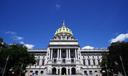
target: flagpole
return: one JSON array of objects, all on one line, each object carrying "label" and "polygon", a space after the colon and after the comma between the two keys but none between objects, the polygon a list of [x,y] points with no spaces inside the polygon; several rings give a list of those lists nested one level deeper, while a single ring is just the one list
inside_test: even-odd
[{"label": "flagpole", "polygon": [[9,56],[7,56],[5,66],[3,71],[2,76],[4,76],[5,71],[7,66],[7,63],[9,59]]}]

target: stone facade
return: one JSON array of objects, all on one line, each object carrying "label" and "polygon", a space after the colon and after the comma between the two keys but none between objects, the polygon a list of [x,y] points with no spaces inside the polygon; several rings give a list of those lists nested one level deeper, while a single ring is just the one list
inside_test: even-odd
[{"label": "stone facade", "polygon": [[29,52],[30,53],[35,55],[36,63],[37,64],[31,65],[25,68],[27,69],[26,76],[43,76],[66,75],[85,76],[101,76],[100,69],[101,69],[99,64],[102,60],[102,54],[107,52],[109,50],[105,49],[81,49],[77,40],[75,39],[71,30],[64,25],[66,24],[63,23],[61,28],[58,29],[55,34],[53,38],[51,39],[47,49],[32,49],[28,50]]}]

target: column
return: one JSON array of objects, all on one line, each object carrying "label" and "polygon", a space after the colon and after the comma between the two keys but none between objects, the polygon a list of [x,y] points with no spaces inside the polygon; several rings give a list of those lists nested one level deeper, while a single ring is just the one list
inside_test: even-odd
[{"label": "column", "polygon": [[39,65],[42,65],[42,57],[40,57],[39,61]]},{"label": "column", "polygon": [[96,56],[96,65],[98,65],[98,58]]},{"label": "column", "polygon": [[61,72],[62,68],[60,66],[60,74],[61,76]]},{"label": "column", "polygon": [[68,59],[69,57],[69,48],[68,50]]},{"label": "column", "polygon": [[68,73],[68,67],[66,67],[66,75],[70,75]]},{"label": "column", "polygon": [[60,58],[60,47],[59,49],[59,60]]},{"label": "column", "polygon": [[77,50],[75,48],[75,59],[77,59]]},{"label": "column", "polygon": [[52,60],[53,50],[53,49],[51,49],[51,58]]},{"label": "column", "polygon": [[71,70],[71,66],[70,69],[70,76],[72,74]]},{"label": "column", "polygon": [[51,48],[50,50],[50,60],[51,58]]},{"label": "column", "polygon": [[59,59],[59,48],[57,51],[57,59]]},{"label": "column", "polygon": [[86,60],[86,64],[88,67],[88,56],[84,56],[87,57]]},{"label": "column", "polygon": [[77,54],[77,60],[78,58],[78,49],[76,49],[76,54],[77,52],[76,56]]},{"label": "column", "polygon": [[70,48],[69,50],[69,59],[70,57]]},{"label": "column", "polygon": [[58,74],[58,67],[56,67],[56,74]]},{"label": "column", "polygon": [[49,57],[51,60],[51,50],[49,48]]},{"label": "column", "polygon": [[94,65],[93,62],[92,57],[90,60],[91,65],[93,66]]}]

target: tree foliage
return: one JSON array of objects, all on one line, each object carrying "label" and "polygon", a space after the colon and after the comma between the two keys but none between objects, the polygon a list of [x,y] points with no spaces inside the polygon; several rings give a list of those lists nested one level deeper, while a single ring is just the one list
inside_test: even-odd
[{"label": "tree foliage", "polygon": [[[106,73],[103,75],[107,76],[107,72],[108,74],[108,76],[113,76],[113,74],[117,74],[122,73],[124,76],[124,71],[125,69],[127,76],[128,74],[128,52],[127,54],[128,50],[128,42],[115,42],[117,43],[113,43],[108,47],[109,51],[108,54],[104,55],[103,58],[101,65],[102,69],[102,72],[104,69]],[[124,69],[123,71],[123,67],[124,65]]]},{"label": "tree foliage", "polygon": [[23,45],[19,44],[15,44],[9,45],[5,43],[1,38],[0,40],[0,75],[2,74],[5,67],[6,62],[7,64],[6,70],[5,72],[5,76],[9,76],[10,74],[14,73],[14,76],[16,76],[20,75],[20,74],[25,72],[26,66],[30,64],[34,64],[35,62],[34,57],[33,55],[28,53],[27,50],[27,48]]}]

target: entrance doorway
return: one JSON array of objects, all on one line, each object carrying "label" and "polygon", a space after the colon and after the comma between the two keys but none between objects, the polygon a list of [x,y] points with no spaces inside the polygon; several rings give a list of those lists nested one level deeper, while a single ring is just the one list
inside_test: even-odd
[{"label": "entrance doorway", "polygon": [[61,71],[63,71],[61,73],[62,75],[66,75],[66,68],[63,67]]},{"label": "entrance doorway", "polygon": [[74,68],[71,69],[72,75],[75,75],[76,73],[76,69]]},{"label": "entrance doorway", "polygon": [[54,68],[56,67],[52,68],[52,74],[55,75],[56,75],[56,68]]}]

